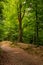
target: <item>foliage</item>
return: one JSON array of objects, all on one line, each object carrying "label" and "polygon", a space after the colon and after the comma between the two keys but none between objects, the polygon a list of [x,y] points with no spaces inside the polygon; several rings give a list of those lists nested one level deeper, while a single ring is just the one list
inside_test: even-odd
[{"label": "foliage", "polygon": [[[37,6],[39,7],[37,8],[37,16],[39,16],[37,17],[38,18],[37,21],[38,21],[38,43],[37,43],[39,45],[40,44],[40,45],[43,45],[43,1],[42,0],[40,1],[40,0],[25,0],[25,1],[24,0],[17,0],[17,1],[16,0],[11,0],[9,1],[9,0],[0,0],[0,40],[10,40],[10,41],[18,41],[18,37],[19,37],[19,20],[18,20],[18,16],[20,12],[20,2],[22,5],[21,13],[22,15],[21,16],[23,16],[23,19],[22,19],[22,40],[23,40],[23,42],[25,42],[25,43],[33,43],[35,41],[36,42],[36,37],[35,36],[36,34],[35,32],[37,32],[35,31],[36,30],[36,2],[37,2]],[[24,11],[25,11],[25,14],[24,14]],[[24,15],[24,16],[23,15]],[[34,43],[35,44],[35,43]]]}]

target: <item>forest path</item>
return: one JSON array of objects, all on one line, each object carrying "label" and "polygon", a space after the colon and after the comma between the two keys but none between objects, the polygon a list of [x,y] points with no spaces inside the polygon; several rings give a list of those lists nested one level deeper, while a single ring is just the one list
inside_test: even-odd
[{"label": "forest path", "polygon": [[43,59],[42,61],[39,57],[29,54],[22,49],[18,48],[11,48],[9,43],[5,42],[7,43],[4,42],[1,46],[1,48],[2,48],[4,52],[2,56],[1,57],[1,61],[0,65],[43,65]]}]

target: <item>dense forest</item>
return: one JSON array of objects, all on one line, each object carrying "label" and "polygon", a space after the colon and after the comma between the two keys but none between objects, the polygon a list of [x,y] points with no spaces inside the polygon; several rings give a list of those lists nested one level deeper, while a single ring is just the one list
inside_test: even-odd
[{"label": "dense forest", "polygon": [[43,0],[0,0],[0,65],[43,65]]},{"label": "dense forest", "polygon": [[43,0],[0,0],[0,41],[8,40],[9,41],[15,42],[15,41],[27,43],[35,44],[39,45],[43,45]]}]

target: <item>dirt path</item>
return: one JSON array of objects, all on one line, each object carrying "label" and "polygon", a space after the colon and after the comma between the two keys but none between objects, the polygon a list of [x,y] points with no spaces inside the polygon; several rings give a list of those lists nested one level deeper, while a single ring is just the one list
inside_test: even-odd
[{"label": "dirt path", "polygon": [[1,60],[0,65],[43,65],[43,60],[42,60],[38,57],[37,56],[33,56],[27,53],[23,50],[19,48],[12,48],[8,45],[10,44],[5,43],[7,44],[2,44],[1,48],[2,48],[4,52],[2,57],[0,58]]}]

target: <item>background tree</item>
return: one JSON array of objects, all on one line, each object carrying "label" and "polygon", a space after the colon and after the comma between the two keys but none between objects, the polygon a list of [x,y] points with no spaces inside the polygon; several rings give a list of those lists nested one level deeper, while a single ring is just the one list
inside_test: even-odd
[{"label": "background tree", "polygon": [[[43,7],[41,3],[43,2],[41,1],[43,0],[39,1],[41,0],[34,0],[36,1],[33,0],[32,2],[33,8],[33,12],[35,12],[34,16],[35,14],[35,23],[34,32],[35,30],[34,37],[34,41],[33,39],[34,43],[39,44],[40,42],[40,37],[39,39],[40,33],[39,29],[40,30],[41,19],[39,19],[43,17],[43,15],[42,17],[43,13],[42,15],[41,13],[43,9],[42,7]],[[40,13],[40,11],[41,11],[41,12]],[[41,14],[41,15],[40,16],[40,14]]]},{"label": "background tree", "polygon": [[3,1],[0,1],[0,41],[3,40],[3,32],[4,34],[3,25],[4,25],[3,20],[4,16],[3,18],[3,7],[4,9],[3,5]]}]

